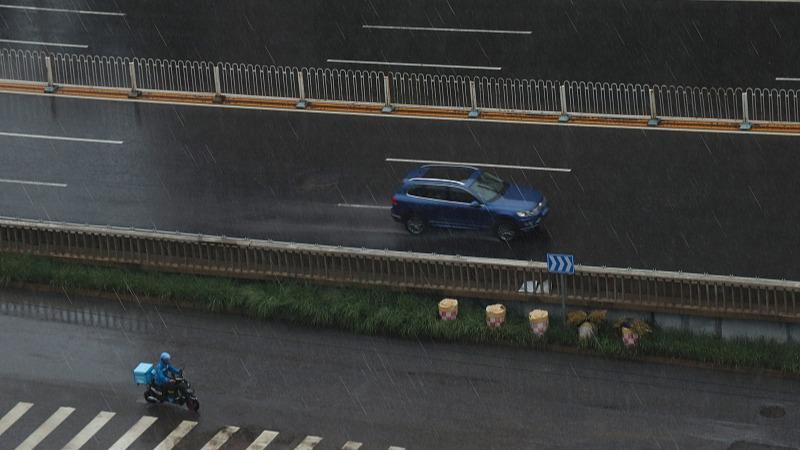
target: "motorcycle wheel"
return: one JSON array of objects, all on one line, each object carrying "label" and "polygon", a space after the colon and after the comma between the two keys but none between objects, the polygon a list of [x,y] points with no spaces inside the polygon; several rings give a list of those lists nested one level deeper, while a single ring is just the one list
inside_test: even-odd
[{"label": "motorcycle wheel", "polygon": [[186,405],[189,410],[196,412],[199,410],[199,400],[190,398],[186,400]]},{"label": "motorcycle wheel", "polygon": [[147,391],[145,391],[143,395],[146,402],[151,403],[157,403],[151,399],[149,393],[150,393],[148,389]]}]

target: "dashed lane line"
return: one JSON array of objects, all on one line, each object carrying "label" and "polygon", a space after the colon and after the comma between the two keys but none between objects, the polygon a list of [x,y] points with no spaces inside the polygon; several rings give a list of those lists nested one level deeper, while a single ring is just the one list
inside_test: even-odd
[{"label": "dashed lane line", "polygon": [[337,207],[355,208],[362,209],[374,209],[387,210],[391,209],[391,206],[379,205],[361,204],[341,203],[337,203]]},{"label": "dashed lane line", "polygon": [[408,26],[375,25],[363,24],[361,28],[370,29],[395,30],[420,31],[443,32],[479,33],[498,34],[530,35],[533,31],[525,30],[510,30],[488,29],[455,28],[430,27]]},{"label": "dashed lane line", "polygon": [[69,407],[60,407],[34,431],[18,446],[17,445],[16,450],[32,450],[38,445],[51,433],[70,415],[75,411],[75,408]]},{"label": "dashed lane line", "polygon": [[30,41],[22,40],[4,39],[0,39],[0,42],[16,44],[27,45],[34,45],[55,47],[59,47],[78,48],[87,49],[89,45],[80,44],[58,43],[52,42]]},{"label": "dashed lane line", "polygon": [[102,411],[93,419],[60,450],[79,450],[84,445],[102,428],[115,416],[114,412]]},{"label": "dashed lane line", "polygon": [[341,450],[359,450],[360,448],[363,444],[360,442],[349,441],[344,444],[344,445]]},{"label": "dashed lane line", "polygon": [[396,162],[420,164],[433,164],[456,165],[497,168],[512,169],[553,172],[570,173],[573,169],[565,168],[532,166],[509,165],[486,163],[464,162],[443,161],[415,159],[394,158],[386,158],[385,162]]},{"label": "dashed lane line", "polygon": [[30,185],[40,186],[65,188],[69,185],[62,183],[43,182],[35,181],[22,180],[10,179],[6,179],[0,178],[0,183]]},{"label": "dashed lane line", "polygon": [[153,450],[170,450],[184,438],[198,423],[194,421],[184,420]]},{"label": "dashed lane line", "polygon": [[125,450],[149,428],[153,423],[157,421],[157,417],[147,416],[143,416],[122,436],[108,449],[111,450]]},{"label": "dashed lane line", "polygon": [[29,410],[33,405],[32,403],[24,402],[19,402],[0,419],[0,437],[7,430]]},{"label": "dashed lane line", "polygon": [[124,141],[118,140],[96,139],[92,138],[70,137],[66,136],[46,135],[11,132],[6,132],[0,131],[0,136],[35,139],[54,140],[75,142],[104,144],[121,145],[125,142]]},{"label": "dashed lane line", "polygon": [[119,16],[121,17],[126,15],[125,13],[117,12],[100,11],[82,10],[77,10],[57,8],[41,7],[4,4],[0,4],[0,8],[9,9],[38,11],[47,12],[70,13],[89,15],[114,16]]},{"label": "dashed lane line", "polygon": [[231,436],[239,430],[239,427],[233,426],[227,426],[221,430],[208,442],[200,450],[217,450],[225,444],[229,440]]}]

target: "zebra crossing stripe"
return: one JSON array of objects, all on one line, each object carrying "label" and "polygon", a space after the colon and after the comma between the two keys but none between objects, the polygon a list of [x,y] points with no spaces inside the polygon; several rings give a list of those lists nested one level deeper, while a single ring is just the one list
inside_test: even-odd
[{"label": "zebra crossing stripe", "polygon": [[65,420],[76,409],[69,407],[60,407],[20,444],[15,450],[32,450]]},{"label": "zebra crossing stripe", "polygon": [[262,450],[268,445],[277,437],[279,433],[273,431],[265,430],[248,446],[246,450]]},{"label": "zebra crossing stripe", "polygon": [[322,439],[322,437],[314,436],[306,436],[305,439],[293,450],[312,450]]},{"label": "zebra crossing stripe", "polygon": [[158,419],[156,417],[148,416],[143,416],[122,436],[108,449],[111,450],[125,450]]},{"label": "zebra crossing stripe", "polygon": [[19,402],[0,419],[0,437],[8,429],[21,417],[34,405],[31,403],[23,402]]},{"label": "zebra crossing stripe", "polygon": [[197,424],[197,422],[193,421],[184,420],[153,450],[170,450],[188,434]]},{"label": "zebra crossing stripe", "polygon": [[363,445],[361,442],[347,441],[344,445],[341,450],[359,450],[362,445]]},{"label": "zebra crossing stripe", "polygon": [[84,445],[109,421],[115,416],[114,412],[102,411],[93,419],[62,448],[62,450],[79,450]]},{"label": "zebra crossing stripe", "polygon": [[228,426],[218,432],[214,437],[201,448],[201,450],[217,450],[221,447],[228,441],[231,436],[239,430],[239,427],[233,426]]}]

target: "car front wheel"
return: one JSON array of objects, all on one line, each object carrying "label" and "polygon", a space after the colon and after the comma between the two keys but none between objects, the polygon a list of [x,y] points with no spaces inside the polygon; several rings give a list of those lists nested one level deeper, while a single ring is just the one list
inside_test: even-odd
[{"label": "car front wheel", "polygon": [[508,222],[500,222],[496,227],[496,234],[499,239],[505,242],[511,241],[517,236],[518,232],[515,226]]},{"label": "car front wheel", "polygon": [[414,235],[418,235],[422,234],[425,229],[425,222],[418,216],[412,216],[406,220],[405,225],[408,232]]}]

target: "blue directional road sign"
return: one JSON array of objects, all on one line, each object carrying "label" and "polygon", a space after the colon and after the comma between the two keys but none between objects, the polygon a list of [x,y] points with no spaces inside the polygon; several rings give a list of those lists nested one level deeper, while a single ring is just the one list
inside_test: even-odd
[{"label": "blue directional road sign", "polygon": [[574,274],[574,255],[548,253],[547,256],[548,271],[552,273],[569,274]]}]

